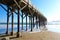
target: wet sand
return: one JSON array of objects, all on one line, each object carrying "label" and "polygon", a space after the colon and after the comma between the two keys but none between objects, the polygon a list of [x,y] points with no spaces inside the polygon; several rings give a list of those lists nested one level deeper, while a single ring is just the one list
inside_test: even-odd
[{"label": "wet sand", "polygon": [[10,37],[8,38],[12,38],[9,40],[60,40],[60,33],[58,33],[47,31],[41,31],[43,32],[31,33],[22,33],[22,37],[16,38]]}]

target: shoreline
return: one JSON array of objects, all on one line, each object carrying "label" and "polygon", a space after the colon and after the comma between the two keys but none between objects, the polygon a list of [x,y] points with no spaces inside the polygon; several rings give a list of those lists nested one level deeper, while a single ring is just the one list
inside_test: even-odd
[{"label": "shoreline", "polygon": [[[12,36],[5,36],[8,37],[10,40],[60,40],[60,33],[51,32],[51,31],[41,31],[41,32],[36,32],[36,33],[29,33],[29,32],[24,32],[22,33],[22,37],[17,38],[15,37],[16,36],[16,34]],[[15,38],[14,37],[15,37]]]}]

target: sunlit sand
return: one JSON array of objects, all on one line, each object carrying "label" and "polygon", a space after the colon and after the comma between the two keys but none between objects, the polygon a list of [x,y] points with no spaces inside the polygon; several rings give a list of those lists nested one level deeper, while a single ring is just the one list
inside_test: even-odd
[{"label": "sunlit sand", "polygon": [[11,40],[60,40],[60,33],[58,33],[47,31],[40,31],[42,32],[31,33],[27,32],[23,33],[25,32],[22,33],[22,37],[17,38],[13,36],[14,37],[10,36],[7,36],[7,38],[9,38]]}]

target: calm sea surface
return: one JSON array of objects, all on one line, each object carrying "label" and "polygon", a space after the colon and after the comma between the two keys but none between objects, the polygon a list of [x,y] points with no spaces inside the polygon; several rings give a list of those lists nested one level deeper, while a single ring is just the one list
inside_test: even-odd
[{"label": "calm sea surface", "polygon": [[[5,33],[7,28],[6,25],[0,25],[0,34]],[[14,32],[17,32],[17,25],[14,25]],[[8,30],[10,33],[12,28],[10,24]],[[26,25],[23,26],[24,32],[26,29]],[[22,26],[20,24],[20,32],[22,30]],[[29,24],[27,28],[30,29]]]},{"label": "calm sea surface", "polygon": [[48,31],[57,32],[55,33],[60,33],[60,25],[47,25],[47,27]]},{"label": "calm sea surface", "polygon": [[[46,25],[46,26],[49,32],[50,31],[60,33],[60,25]],[[6,32],[6,25],[0,25],[0,34],[1,34]],[[14,25],[14,32],[17,32],[17,25]],[[9,32],[11,32],[11,25],[9,25]],[[24,32],[26,29],[26,25],[24,25]],[[23,26],[20,26],[20,32],[22,27]],[[28,24],[28,29],[30,29],[30,28]]]}]

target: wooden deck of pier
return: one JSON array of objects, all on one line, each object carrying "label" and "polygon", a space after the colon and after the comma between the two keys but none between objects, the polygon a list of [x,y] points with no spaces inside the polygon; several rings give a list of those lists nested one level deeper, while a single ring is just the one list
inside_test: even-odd
[{"label": "wooden deck of pier", "polygon": [[[39,25],[39,28],[42,25],[45,26],[47,23],[46,24],[47,20],[45,16],[44,16],[36,8],[34,8],[34,6],[31,5],[31,4],[29,4],[29,0],[26,1],[26,0],[0,0],[0,5],[7,12],[7,31],[6,31],[6,34],[8,34],[8,27],[9,25],[8,24],[9,24],[9,18],[10,16],[12,17],[12,32],[11,32],[11,35],[13,35],[13,27],[15,26],[13,24],[14,24],[14,13],[16,13],[16,14],[18,18],[17,19],[18,22],[17,22],[18,24],[17,24],[18,26],[17,27],[18,27],[18,31],[17,31],[17,37],[19,37],[19,33],[20,31],[19,30],[21,29],[19,27],[20,27],[20,11],[22,12],[22,19],[21,20],[22,20],[22,30],[23,30],[23,15],[25,15],[26,18],[26,31],[27,31],[27,16],[29,17],[29,23],[30,23],[29,25],[31,25],[31,32],[34,26],[34,22],[36,18],[36,24],[37,24],[37,21]],[[7,11],[6,8],[5,9],[3,5],[7,6]],[[16,10],[17,10],[17,13]],[[2,5],[2,4],[4,4]],[[27,2],[28,1],[28,2]],[[11,16],[12,15],[12,16]],[[42,24],[41,24],[42,23]],[[37,25],[36,25],[37,26]]]}]

